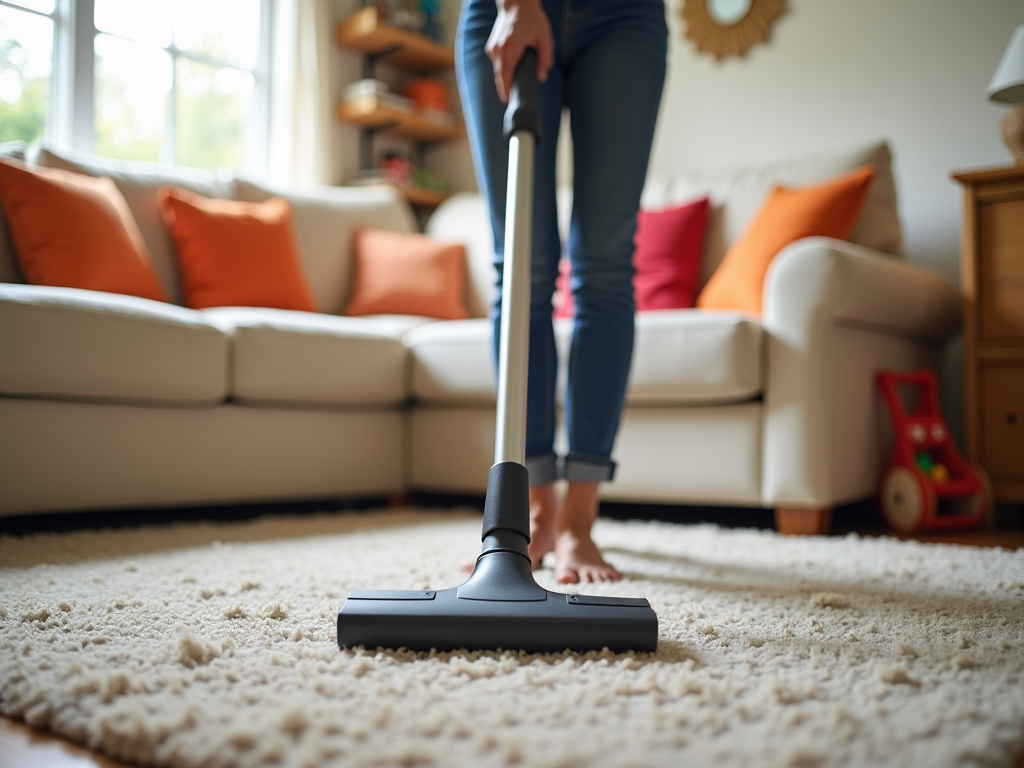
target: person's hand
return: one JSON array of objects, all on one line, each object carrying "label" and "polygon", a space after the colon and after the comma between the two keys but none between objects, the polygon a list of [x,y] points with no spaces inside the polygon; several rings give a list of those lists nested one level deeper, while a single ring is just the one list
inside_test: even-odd
[{"label": "person's hand", "polygon": [[492,62],[496,86],[500,99],[507,104],[516,69],[526,47],[534,47],[537,52],[537,77],[540,82],[544,82],[554,62],[554,44],[549,20],[541,7],[539,0],[497,0],[498,14],[485,47],[486,53]]}]

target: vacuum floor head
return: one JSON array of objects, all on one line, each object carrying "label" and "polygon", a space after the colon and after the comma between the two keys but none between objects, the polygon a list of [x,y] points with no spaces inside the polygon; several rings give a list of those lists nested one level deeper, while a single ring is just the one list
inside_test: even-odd
[{"label": "vacuum floor head", "polygon": [[[479,580],[481,568],[496,573],[519,568],[519,554],[495,553],[483,557],[474,574],[462,587],[433,591],[352,591],[339,612],[337,621],[338,645],[343,648],[359,646],[427,650],[477,649],[482,650],[517,649],[534,652],[582,651],[608,649],[616,653],[631,650],[647,652],[657,649],[658,618],[645,598],[590,596],[552,592],[537,586],[532,594],[516,594],[499,586],[495,576],[485,576],[497,586],[494,595],[474,594],[474,576]],[[523,562],[529,576],[529,560]]]},{"label": "vacuum floor head", "polygon": [[339,647],[402,648],[421,651],[466,649],[477,650],[520,649],[529,652],[547,652],[600,650],[653,652],[657,648],[658,619],[645,598],[594,596],[551,592],[535,583],[527,550],[529,538],[527,469],[515,462],[494,465],[489,478],[483,530],[483,549],[472,575],[460,587],[441,590],[401,591],[353,591],[342,606],[336,622]]}]

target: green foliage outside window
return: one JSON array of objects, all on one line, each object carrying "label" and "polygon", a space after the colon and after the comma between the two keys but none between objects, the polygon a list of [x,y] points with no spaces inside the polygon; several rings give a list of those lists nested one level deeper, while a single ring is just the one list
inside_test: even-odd
[{"label": "green foliage outside window", "polygon": [[43,138],[50,99],[50,77],[26,74],[25,62],[29,57],[29,53],[18,39],[4,34],[7,30],[0,27],[0,142],[15,141],[33,142]]}]

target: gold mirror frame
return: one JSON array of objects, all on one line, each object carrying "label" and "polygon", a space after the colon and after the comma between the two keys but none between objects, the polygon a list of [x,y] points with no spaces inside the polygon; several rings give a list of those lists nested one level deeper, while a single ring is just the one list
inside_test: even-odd
[{"label": "gold mirror frame", "polygon": [[685,36],[694,43],[698,51],[711,53],[717,61],[728,56],[742,57],[749,47],[766,40],[770,26],[776,18],[784,12],[782,0],[751,0],[751,6],[748,12],[734,24],[724,26],[714,20],[706,4],[714,0],[685,0],[680,13],[686,25]]}]

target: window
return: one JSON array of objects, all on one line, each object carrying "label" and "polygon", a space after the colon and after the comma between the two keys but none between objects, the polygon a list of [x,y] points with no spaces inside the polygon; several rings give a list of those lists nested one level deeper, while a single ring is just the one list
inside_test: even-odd
[{"label": "window", "polygon": [[[2,140],[19,139],[31,142],[43,136],[60,146],[120,159],[154,161],[210,169],[229,167],[262,172],[267,120],[267,43],[261,20],[267,18],[270,0],[0,0],[0,109],[4,110]],[[59,66],[61,60],[75,61],[74,44],[93,49],[89,66]],[[62,100],[59,94],[69,92],[74,96]]]},{"label": "window", "polygon": [[55,0],[20,1],[16,4],[4,2],[0,5],[0,142],[19,140],[30,142],[37,140],[48,134],[52,95],[54,24]]}]

